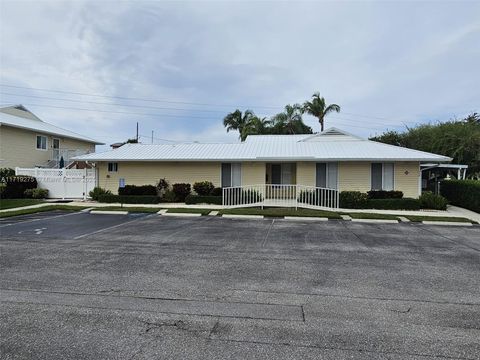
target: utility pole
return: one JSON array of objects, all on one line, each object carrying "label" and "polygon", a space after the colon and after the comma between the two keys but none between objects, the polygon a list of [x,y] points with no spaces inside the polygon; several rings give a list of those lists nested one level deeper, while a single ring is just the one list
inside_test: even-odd
[{"label": "utility pole", "polygon": [[152,129],[151,140],[152,145],[154,142],[154,132]]},{"label": "utility pole", "polygon": [[138,122],[136,124],[136,140],[138,144],[139,136],[138,131],[139,127]]}]

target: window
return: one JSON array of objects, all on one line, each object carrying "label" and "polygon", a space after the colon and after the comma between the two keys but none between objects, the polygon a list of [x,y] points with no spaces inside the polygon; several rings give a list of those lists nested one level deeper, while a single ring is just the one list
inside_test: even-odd
[{"label": "window", "polygon": [[271,166],[271,184],[280,184],[289,185],[295,183],[296,171],[296,164],[292,163],[272,163]]},{"label": "window", "polygon": [[221,184],[222,188],[226,187],[230,187],[241,186],[241,163],[222,163]]},{"label": "window", "polygon": [[117,172],[118,170],[118,163],[114,162],[109,162],[108,165],[108,172]]},{"label": "window", "polygon": [[337,189],[338,171],[338,167],[337,163],[316,163],[316,186],[319,187],[326,188]]},{"label": "window", "polygon": [[394,163],[371,163],[371,190],[385,190],[389,191],[394,189]]},{"label": "window", "polygon": [[41,150],[47,150],[47,138],[46,136],[38,135],[36,137],[36,149]]}]

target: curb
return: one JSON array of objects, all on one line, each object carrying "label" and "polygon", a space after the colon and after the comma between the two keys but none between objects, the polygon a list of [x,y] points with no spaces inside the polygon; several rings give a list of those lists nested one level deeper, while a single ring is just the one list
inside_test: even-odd
[{"label": "curb", "polygon": [[198,217],[203,215],[200,213],[174,213],[176,212],[169,213],[167,212],[160,215],[164,216],[168,216],[185,217]]},{"label": "curb", "polygon": [[473,224],[468,222],[452,222],[434,221],[422,221],[422,224],[429,225],[439,225],[458,226],[473,226]]},{"label": "curb", "polygon": [[262,219],[265,217],[262,215],[245,215],[227,214],[223,214],[222,216],[223,218],[238,219]]},{"label": "curb", "polygon": [[128,215],[128,211],[112,211],[96,210],[92,210],[91,209],[90,214],[96,214],[113,215]]},{"label": "curb", "polygon": [[302,217],[290,216],[286,216],[285,215],[284,220],[291,220],[296,221],[294,220],[301,221],[327,221],[330,219],[323,217]]},{"label": "curb", "polygon": [[358,219],[354,218],[350,221],[354,222],[367,223],[386,223],[393,224],[393,223],[397,224],[398,222],[398,220],[380,219]]}]

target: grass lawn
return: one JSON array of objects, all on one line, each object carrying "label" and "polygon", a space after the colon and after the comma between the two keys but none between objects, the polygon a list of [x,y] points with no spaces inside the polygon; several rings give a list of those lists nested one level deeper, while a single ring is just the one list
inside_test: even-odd
[{"label": "grass lawn", "polygon": [[370,213],[349,213],[345,214],[348,215],[353,218],[356,219],[373,219],[392,220],[399,220],[397,215],[384,214]]},{"label": "grass lawn", "polygon": [[0,202],[0,210],[8,209],[13,208],[26,206],[39,204],[44,202],[44,200],[38,199],[1,199]]},{"label": "grass lawn", "polygon": [[226,209],[220,210],[219,214],[225,214],[248,215],[262,215],[272,217],[294,216],[309,217],[325,217],[331,219],[341,219],[341,217],[335,212],[321,210],[303,209],[300,208],[296,210],[295,208],[263,208],[265,209],[257,208],[238,208],[236,209]]},{"label": "grass lawn", "polygon": [[446,217],[424,216],[420,216],[406,215],[405,217],[409,219],[409,220],[413,222],[430,221],[435,221],[456,222],[467,222],[472,223],[472,221],[466,218],[456,217]]},{"label": "grass lawn", "polygon": [[50,211],[60,210],[63,211],[79,211],[84,209],[88,207],[73,206],[63,205],[52,205],[50,206],[46,206],[38,208],[19,210],[14,210],[2,213],[0,213],[0,218],[5,218],[14,216],[25,215],[41,212]]}]

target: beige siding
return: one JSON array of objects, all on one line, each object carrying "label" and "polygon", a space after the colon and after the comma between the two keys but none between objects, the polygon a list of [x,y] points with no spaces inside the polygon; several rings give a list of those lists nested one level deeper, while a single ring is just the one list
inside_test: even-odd
[{"label": "beige siding", "polygon": [[[90,143],[77,140],[48,135],[37,132],[5,126],[0,126],[0,160],[1,158],[0,167],[32,167],[45,165],[46,162],[52,158],[53,138],[60,138],[60,149],[79,150],[87,152],[95,152],[95,145]],[[36,135],[42,135],[47,136],[47,150],[40,150],[36,149]]]},{"label": "beige siding", "polygon": [[210,181],[217,187],[221,186],[221,164],[209,162],[118,162],[118,172],[108,172],[108,163],[98,163],[98,186],[109,190],[116,194],[118,191],[119,179],[124,177],[126,185],[143,185],[148,184],[155,185],[159,179],[164,178],[171,184],[178,183],[187,183],[191,184],[201,181]]},{"label": "beige siding", "polygon": [[420,195],[419,192],[419,187],[420,167],[418,162],[397,162],[394,166],[394,176],[395,190],[399,190],[403,192],[405,197],[409,197],[416,198]]},{"label": "beige siding", "polygon": [[296,175],[297,179],[297,184],[302,185],[311,186],[315,186],[316,182],[315,176],[316,170],[316,163],[312,162],[298,162],[297,165]]},{"label": "beige siding", "polygon": [[339,191],[355,191],[366,192],[371,189],[370,178],[370,174],[371,164],[368,162],[338,162],[338,179]]},{"label": "beige siding", "polygon": [[241,167],[242,177],[242,185],[256,185],[265,183],[266,169],[266,164],[262,162],[244,162]]},{"label": "beige siding", "polygon": [[[338,167],[339,187],[339,191],[357,191],[366,192],[371,190],[371,162],[340,162]],[[419,162],[396,162],[394,165],[394,189],[404,192],[404,197],[411,197],[415,198],[419,196]]]}]

